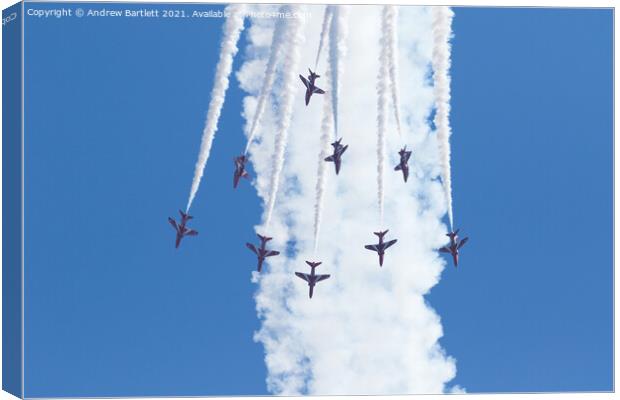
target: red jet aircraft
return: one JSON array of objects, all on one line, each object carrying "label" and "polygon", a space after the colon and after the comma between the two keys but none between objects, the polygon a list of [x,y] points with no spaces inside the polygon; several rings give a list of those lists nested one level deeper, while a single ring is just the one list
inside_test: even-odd
[{"label": "red jet aircraft", "polygon": [[305,101],[306,106],[308,105],[312,94],[322,94],[326,93],[321,89],[314,85],[316,80],[320,76],[309,69],[310,74],[307,79],[301,75],[299,76],[306,88]]},{"label": "red jet aircraft", "polygon": [[338,175],[341,167],[341,159],[342,155],[347,149],[349,145],[342,145],[341,142],[342,138],[330,144],[333,146],[333,154],[323,159],[328,162],[334,162],[336,174]]},{"label": "red jet aircraft", "polygon": [[402,170],[403,174],[404,181],[407,182],[408,177],[409,173],[408,161],[412,153],[412,151],[407,151],[405,146],[404,148],[399,151],[400,159],[399,164],[393,169],[396,171]]},{"label": "red jet aircraft", "polygon": [[170,216],[168,219],[169,222],[177,232],[176,239],[175,248],[178,248],[183,237],[188,236],[195,236],[199,233],[192,229],[187,228],[186,225],[189,220],[193,218],[193,217],[189,215],[184,213],[183,211],[179,210],[181,216],[181,220],[179,224],[172,218]]},{"label": "red jet aircraft", "polygon": [[459,249],[467,242],[469,238],[467,236],[459,241],[458,238],[458,233],[460,229],[455,230],[457,231],[451,232],[446,234],[446,236],[450,237],[450,245],[440,248],[439,251],[443,253],[447,253],[451,254],[453,258],[454,266],[457,267],[458,263]]},{"label": "red jet aircraft", "polygon": [[249,175],[245,169],[245,164],[248,158],[244,155],[240,155],[242,156],[235,157],[234,160],[235,167],[233,183],[233,188],[237,189],[236,188],[238,184],[241,177],[249,179]]},{"label": "red jet aircraft", "polygon": [[387,242],[383,242],[383,236],[389,231],[386,230],[382,232],[372,232],[379,237],[379,243],[372,245],[366,245],[365,248],[369,250],[376,251],[379,256],[379,263],[382,267],[385,250],[397,242],[397,239],[392,240]]},{"label": "red jet aircraft", "polygon": [[266,250],[266,245],[267,241],[271,240],[271,237],[267,237],[257,234],[261,242],[259,249],[251,243],[246,243],[246,247],[247,247],[257,255],[258,259],[257,271],[260,272],[262,268],[262,265],[266,257],[277,256],[275,255],[281,254],[277,251],[271,250]]},{"label": "red jet aircraft", "polygon": [[329,278],[330,274],[320,275],[315,274],[315,268],[321,264],[321,262],[315,262],[305,261],[311,268],[311,273],[309,274],[299,272],[295,272],[295,275],[304,280],[308,283],[309,289],[309,298],[312,298],[313,294],[314,287],[316,283]]}]

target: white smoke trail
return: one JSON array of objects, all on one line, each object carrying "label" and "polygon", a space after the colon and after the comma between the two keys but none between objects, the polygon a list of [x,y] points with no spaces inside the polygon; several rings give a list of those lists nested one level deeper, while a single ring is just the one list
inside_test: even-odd
[{"label": "white smoke trail", "polygon": [[384,176],[386,124],[388,97],[387,99],[389,59],[388,58],[388,51],[389,33],[386,24],[385,11],[387,7],[384,7],[381,24],[381,35],[379,47],[380,48],[379,61],[379,70],[377,76],[377,172],[377,190],[381,229],[383,228],[384,214]]},{"label": "white smoke trail", "polygon": [[244,27],[244,20],[245,6],[241,4],[233,4],[226,7],[226,10],[229,15],[224,24],[220,55],[216,70],[212,92],[205,125],[201,142],[198,159],[195,166],[195,170],[186,211],[190,211],[189,210],[199,187],[217,129],[217,126],[229,84],[229,76],[232,70],[233,59],[238,50],[237,45],[241,32]]},{"label": "white smoke trail", "polygon": [[452,35],[451,26],[454,13],[449,7],[439,6],[441,7],[433,7],[433,37],[434,43],[432,60],[436,109],[436,113],[434,119],[437,135],[441,168],[441,177],[444,188],[450,225],[453,231],[453,221],[451,183],[450,150],[450,143],[451,129],[449,121],[450,107],[450,78],[449,71],[451,62],[450,57],[451,51],[450,40]]},{"label": "white smoke trail", "polygon": [[[269,226],[273,212],[280,181],[281,172],[283,167],[289,129],[293,112],[293,104],[299,85],[297,85],[297,73],[299,66],[303,37],[301,33],[306,21],[302,18],[293,18],[286,20],[287,28],[284,37],[286,43],[284,48],[287,55],[285,59],[283,70],[282,96],[280,104],[280,117],[278,123],[275,141],[275,150],[272,160],[272,174],[270,182],[270,190],[265,221],[265,226]],[[301,15],[301,8],[296,5],[288,6],[292,15],[296,14]]]},{"label": "white smoke trail", "polygon": [[[279,19],[276,23],[269,55],[262,86],[254,116],[248,135],[247,143],[244,152],[246,155],[254,138],[264,112],[266,103],[270,95],[276,76],[276,69],[279,58],[280,51],[283,43],[283,32],[284,34],[286,24],[284,19]],[[282,12],[287,6],[281,6],[278,12]]]},{"label": "white smoke trail", "polygon": [[[318,158],[318,164],[316,190],[315,210],[314,219],[314,253],[316,253],[318,246],[318,242],[322,217],[327,174],[326,174],[328,166],[325,159],[328,155],[330,145],[329,141],[333,130],[333,110],[331,104],[330,97],[326,95],[323,105],[323,117],[321,125],[320,151]],[[326,87],[331,83],[328,78]],[[329,76],[329,67],[326,75]]]},{"label": "white smoke trail", "polygon": [[315,73],[317,68],[321,53],[329,31],[332,18],[331,6],[325,6],[324,14],[320,38],[315,64]]},{"label": "white smoke trail", "polygon": [[334,117],[334,132],[337,137],[339,133],[338,127],[339,103],[341,85],[340,81],[343,73],[343,60],[346,55],[347,48],[346,46],[348,31],[348,16],[349,10],[348,6],[330,6],[332,11],[332,20],[330,28],[329,50],[329,59],[331,74],[331,86],[332,106]]},{"label": "white smoke trail", "polygon": [[386,29],[387,43],[387,54],[389,65],[389,73],[390,89],[397,128],[399,136],[402,136],[400,117],[400,100],[398,81],[398,52],[397,54],[398,44],[397,34],[398,8],[395,6],[384,6],[383,15],[384,20],[383,25]]}]

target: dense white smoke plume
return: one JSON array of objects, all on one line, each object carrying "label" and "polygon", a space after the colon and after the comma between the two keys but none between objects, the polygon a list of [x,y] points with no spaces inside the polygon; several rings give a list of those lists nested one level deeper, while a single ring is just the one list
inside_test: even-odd
[{"label": "dense white smoke plume", "polygon": [[329,60],[331,75],[331,94],[331,99],[334,118],[334,127],[335,135],[339,136],[339,128],[338,124],[339,116],[339,103],[341,87],[342,86],[340,82],[344,69],[343,61],[347,50],[346,46],[348,31],[348,20],[349,6],[329,6],[331,9],[332,18],[330,26],[329,53]]},{"label": "dense white smoke plume", "polygon": [[383,23],[385,29],[388,61],[389,83],[391,96],[395,119],[399,136],[402,136],[400,117],[400,100],[398,81],[398,49],[397,45],[398,41],[398,31],[397,27],[398,15],[398,6],[384,6],[383,15],[384,20]]},{"label": "dense white smoke plume", "polygon": [[217,128],[219,119],[229,84],[229,76],[232,70],[232,66],[234,58],[238,50],[237,45],[240,35],[244,27],[244,20],[245,6],[240,4],[233,4],[226,7],[226,11],[229,16],[224,24],[222,41],[219,60],[216,69],[213,88],[211,94],[211,100],[208,109],[207,116],[200,147],[198,159],[195,166],[195,170],[186,211],[190,211],[189,210],[199,187],[210,152]]},{"label": "dense white smoke plume", "polygon": [[453,230],[453,223],[452,200],[450,154],[450,141],[451,129],[449,121],[450,107],[450,77],[449,73],[451,61],[450,56],[451,52],[450,41],[452,34],[451,28],[452,20],[454,14],[449,7],[440,6],[433,8],[433,38],[434,44],[432,62],[434,74],[434,84],[436,103],[436,111],[434,122],[436,128],[439,150],[441,169],[441,177],[444,187],[451,230]]},{"label": "dense white smoke plume", "polygon": [[[289,18],[286,23],[287,27],[286,33],[284,36],[285,43],[284,48],[286,55],[282,71],[283,76],[282,93],[279,112],[280,116],[276,129],[275,148],[272,160],[272,173],[270,183],[270,190],[266,208],[265,226],[269,227],[275,204],[285,159],[285,154],[290,125],[293,114],[293,105],[299,86],[298,79],[299,63],[301,55],[301,49],[304,39],[302,32],[305,22],[305,18]],[[287,7],[291,15],[301,14],[301,10],[300,6],[292,5]]]},{"label": "dense white smoke plume", "polygon": [[[400,9],[399,50],[404,56],[399,63],[403,129],[412,134],[407,139],[416,149],[416,170],[405,185],[399,173],[385,170],[384,225],[390,228],[389,237],[400,240],[387,251],[383,267],[379,268],[376,254],[362,247],[377,240],[371,233],[377,228],[376,200],[377,108],[376,78],[379,67],[382,8],[375,6],[350,7],[349,37],[346,55],[342,62],[351,67],[340,78],[343,95],[340,99],[341,130],[350,132],[349,146],[340,175],[324,184],[319,249],[315,256],[313,234],[317,188],[316,158],[325,142],[320,107],[305,107],[302,91],[303,86],[296,76],[293,89],[288,67],[276,79],[275,87],[281,98],[274,110],[267,106],[261,129],[261,146],[251,146],[250,155],[257,177],[255,185],[259,195],[267,205],[271,199],[274,144],[271,139],[282,130],[281,114],[286,110],[288,95],[295,95],[288,111],[292,116],[278,199],[271,217],[270,236],[275,237],[271,245],[283,253],[272,258],[260,274],[252,272],[258,287],[255,298],[261,326],[254,338],[264,346],[268,389],[275,394],[395,394],[438,393],[452,390],[447,384],[456,374],[455,361],[444,352],[438,341],[443,334],[441,321],[424,297],[438,281],[445,264],[435,250],[445,243],[445,227],[440,221],[447,211],[443,188],[435,178],[441,173],[437,136],[431,133],[427,120],[434,106],[433,88],[425,78],[433,53],[432,12],[428,7],[404,7]],[[255,19],[249,31],[246,57],[238,76],[241,86],[249,94],[244,101],[244,115],[252,117],[267,61],[274,21]],[[317,272],[331,274],[331,278],[317,284],[313,298],[308,299],[308,285],[294,275],[295,271],[309,271],[303,260],[323,261]],[[301,30],[309,45],[320,38],[322,6],[308,6],[312,16]],[[385,142],[386,161],[395,164],[400,145],[394,136],[387,136]],[[297,54],[299,68],[314,63],[316,54],[312,51]],[[326,95],[312,97],[315,103],[327,100]],[[390,120],[385,120],[387,130],[395,128]],[[297,56],[283,49],[288,58]],[[385,88],[386,105],[390,95]]]}]

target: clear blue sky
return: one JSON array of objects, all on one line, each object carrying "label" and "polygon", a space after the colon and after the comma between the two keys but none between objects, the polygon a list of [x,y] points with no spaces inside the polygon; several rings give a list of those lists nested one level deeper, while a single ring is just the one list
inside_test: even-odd
[{"label": "clear blue sky", "polygon": [[452,163],[455,223],[472,239],[463,250],[459,271],[447,270],[428,298],[442,318],[446,335],[440,342],[457,360],[457,381],[471,391],[521,391],[612,390],[613,202],[613,105],[612,10],[456,8],[453,29]]},{"label": "clear blue sky", "polygon": [[[263,348],[251,338],[258,327],[250,275],[256,261],[242,243],[254,239],[253,226],[259,222],[260,208],[252,186],[243,183],[235,193],[232,188],[232,157],[243,151],[241,92],[233,78],[205,177],[192,210],[200,236],[184,240],[180,251],[173,248],[174,233],[165,220],[186,204],[218,52],[222,20],[205,20],[51,19],[26,18],[26,344],[26,396],[197,395],[266,394]],[[612,16],[611,10],[570,10],[457,8],[454,21],[452,126],[453,184],[456,223],[471,237],[458,270],[449,268],[427,298],[441,316],[446,334],[441,343],[457,360],[458,375],[454,382],[472,391],[610,390],[612,386]],[[36,8],[54,7],[37,2]]]}]

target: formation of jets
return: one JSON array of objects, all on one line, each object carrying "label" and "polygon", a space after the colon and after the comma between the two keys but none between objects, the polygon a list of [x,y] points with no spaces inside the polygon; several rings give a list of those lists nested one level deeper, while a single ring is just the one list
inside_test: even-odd
[{"label": "formation of jets", "polygon": [[298,272],[295,272],[295,275],[307,282],[309,287],[309,298],[312,298],[314,289],[316,283],[329,278],[331,276],[328,274],[315,274],[315,268],[322,264],[321,262],[315,262],[305,261],[310,266],[311,270],[310,274]]},{"label": "formation of jets", "polygon": [[256,254],[258,259],[257,270],[259,272],[261,271],[263,263],[267,257],[275,256],[281,253],[277,252],[279,251],[269,250],[266,249],[266,243],[273,238],[264,236],[257,234],[261,242],[260,246],[258,248],[250,243],[246,243],[246,247]]},{"label": "formation of jets", "polygon": [[[305,104],[308,105],[312,95],[316,93],[324,95],[325,91],[317,87],[315,83],[320,76],[314,72],[309,68],[310,75],[306,78],[300,74],[299,76],[306,89],[305,96]],[[348,145],[342,145],[341,142],[342,138],[331,144],[334,147],[332,155],[328,156],[325,161],[330,162],[334,162],[336,173],[338,176],[341,166],[341,157],[348,147]],[[402,171],[404,180],[406,183],[407,181],[409,173],[408,161],[413,151],[407,151],[406,146],[399,151],[400,160],[399,164],[395,167],[395,171]]]},{"label": "formation of jets", "polygon": [[348,147],[348,145],[341,145],[342,138],[330,144],[333,146],[333,153],[324,160],[330,162],[334,162],[336,175],[338,175],[341,167],[341,159],[342,155]]},{"label": "formation of jets", "polygon": [[459,229],[455,230],[457,231],[447,233],[446,236],[450,237],[450,245],[440,248],[439,251],[443,253],[447,253],[451,254],[453,258],[454,266],[457,267],[458,263],[459,249],[464,246],[464,244],[469,240],[468,236],[458,241],[458,235]]},{"label": "formation of jets", "polygon": [[[257,234],[261,244],[258,247],[251,243],[246,243],[246,247],[250,249],[257,257],[257,271],[261,272],[263,264],[267,257],[278,256],[280,252],[266,248],[267,244],[273,238]],[[198,232],[186,226],[188,221],[193,217],[179,210],[181,217],[180,223],[169,217],[169,222],[176,231],[175,247],[178,248],[182,239],[186,236],[196,236]],[[295,272],[296,276],[304,280],[309,285],[309,298],[312,298],[316,283],[329,278],[330,274],[316,274],[315,269],[323,263],[306,261],[311,269],[310,273]],[[458,230],[446,234],[450,239],[450,244],[439,249],[440,253],[451,253],[455,267],[458,266],[459,251],[469,239],[468,237],[458,240]],[[363,246],[369,250],[374,251],[378,254],[380,267],[382,267],[386,250],[397,242],[397,239],[384,241],[384,237],[389,231],[372,232],[379,238],[378,243]],[[316,86],[315,81],[321,76],[309,69],[310,75],[306,78],[299,74],[301,80],[306,88],[305,97],[305,103],[307,107],[313,94],[325,94],[323,90]],[[342,138],[331,143],[334,152],[323,160],[327,162],[334,162],[336,175],[340,172],[343,154],[349,146],[341,144]],[[234,165],[233,188],[237,188],[241,178],[250,179],[245,167],[248,158],[244,154],[234,158]],[[402,171],[404,182],[408,182],[409,168],[408,163],[413,151],[407,150],[405,145],[399,152],[400,159],[394,170]]]},{"label": "formation of jets", "polygon": [[316,86],[315,83],[316,79],[320,77],[319,75],[309,69],[310,74],[307,79],[302,75],[298,75],[306,88],[305,101],[306,107],[309,103],[310,99],[313,94],[324,94],[325,91]]},{"label": "formation of jets", "polygon": [[181,216],[181,220],[179,224],[171,217],[168,218],[169,223],[171,224],[176,231],[176,236],[175,247],[178,248],[183,237],[188,236],[195,236],[199,233],[192,229],[187,228],[186,225],[189,220],[193,218],[193,217],[187,214],[180,210],[179,211]]}]

